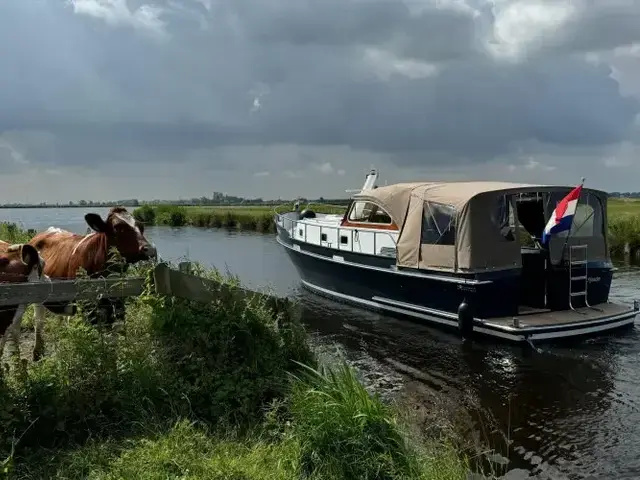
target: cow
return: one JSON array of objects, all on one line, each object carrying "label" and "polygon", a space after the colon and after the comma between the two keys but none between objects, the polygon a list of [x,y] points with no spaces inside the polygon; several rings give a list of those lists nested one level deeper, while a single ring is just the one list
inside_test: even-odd
[{"label": "cow", "polygon": [[[10,244],[0,240],[0,284],[39,282],[48,279],[44,274],[45,262],[34,247],[28,244]],[[14,343],[18,348],[21,322],[27,303],[13,306],[0,306],[0,359],[2,356],[7,337],[11,336]],[[36,345],[43,340],[36,339]]]},{"label": "cow", "polygon": [[[76,279],[80,267],[82,267],[90,278],[100,278],[112,273],[120,273],[130,265],[138,262],[157,258],[156,246],[145,238],[143,225],[139,222],[123,207],[112,207],[105,220],[97,213],[87,213],[84,217],[86,222],[93,232],[83,235],[52,227],[35,235],[28,244],[35,247],[45,261],[45,274],[53,280]],[[36,331],[40,331],[43,325],[45,309],[57,314],[70,315],[76,313],[76,306],[66,302],[47,302],[36,306],[36,316],[35,321]],[[115,302],[108,299],[99,302],[101,306],[113,306]],[[120,262],[110,257],[114,248],[121,258]],[[34,352],[34,360],[39,359],[41,352]],[[123,301],[120,301],[119,306],[123,306]],[[111,311],[108,316],[112,318]]]}]

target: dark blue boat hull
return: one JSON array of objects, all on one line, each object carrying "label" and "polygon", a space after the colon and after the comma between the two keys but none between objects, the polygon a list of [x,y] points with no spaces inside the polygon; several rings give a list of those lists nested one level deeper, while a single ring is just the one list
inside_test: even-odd
[{"label": "dark blue boat hull", "polygon": [[[278,241],[285,249],[303,281],[304,285],[319,294],[365,307],[403,316],[417,317],[433,323],[458,329],[458,308],[463,301],[469,304],[475,321],[474,331],[508,339],[520,341],[527,338],[526,332],[508,332],[490,322],[483,322],[493,318],[517,316],[522,303],[523,291],[528,291],[527,285],[521,285],[522,269],[505,270],[478,275],[430,271],[417,271],[410,269],[396,269],[396,258],[367,255],[312,245],[291,239],[284,228],[278,227]],[[589,278],[599,274],[598,282],[589,283],[589,299],[594,303],[606,302],[611,282],[611,267],[600,265],[590,269]],[[549,278],[566,276],[566,281],[557,281],[555,287],[548,292],[549,301],[559,306],[562,311],[568,309],[568,272],[560,267],[548,272]],[[625,326],[632,324],[635,313],[630,310],[624,318],[619,315],[599,319],[597,332],[608,325],[615,329],[626,318]],[[578,325],[566,325],[566,332],[584,330]],[[532,304],[544,300],[544,292],[538,291]],[[583,306],[585,301],[576,298],[575,306]],[[539,330],[542,334],[557,327]]]}]

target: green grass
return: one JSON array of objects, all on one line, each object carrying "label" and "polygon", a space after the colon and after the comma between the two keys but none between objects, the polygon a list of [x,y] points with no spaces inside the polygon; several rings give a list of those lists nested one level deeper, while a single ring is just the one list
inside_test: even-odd
[{"label": "green grass", "polygon": [[56,467],[48,471],[40,468],[26,474],[24,478],[43,478],[39,475],[54,476],[58,479],[91,479],[164,480],[168,478],[181,479],[260,479],[289,480],[296,477],[299,466],[298,460],[299,452],[296,442],[283,440],[276,441],[257,438],[251,441],[212,434],[204,427],[181,419],[172,427],[156,432],[150,432],[147,436],[118,441],[111,440],[90,442],[82,448],[61,454],[56,460]]},{"label": "green grass", "polygon": [[627,245],[630,252],[636,255],[640,250],[640,199],[610,199],[608,207],[609,237],[609,242],[611,250],[611,254],[618,257],[624,255]]},{"label": "green grass", "polygon": [[[259,207],[255,206],[201,207],[188,207],[167,205],[155,206],[145,205],[134,210],[133,214],[139,220],[148,225],[165,225],[177,227],[188,226],[222,228],[270,233],[275,233],[274,210],[272,206]],[[301,208],[309,208],[319,213],[341,213],[345,212],[345,207],[327,205],[323,204],[315,204],[307,206],[301,206]],[[280,211],[293,210],[293,204],[282,206]]]},{"label": "green grass", "polygon": [[16,243],[25,243],[29,241],[36,233],[34,229],[24,230],[15,223],[4,222],[0,222],[0,240],[13,244]]},{"label": "green grass", "polygon": [[620,216],[633,215],[640,216],[640,199],[632,199],[610,198],[608,201],[608,212],[609,216],[615,217]]},{"label": "green grass", "polygon": [[[18,359],[19,352],[8,355],[10,368],[0,370],[0,478],[179,479],[384,479],[464,479],[468,464],[445,440],[417,438],[399,418],[398,411],[367,392],[348,367],[323,371],[307,343],[305,331],[297,321],[274,316],[264,300],[230,301],[227,297],[205,304],[157,296],[150,291],[127,301],[125,321],[113,328],[90,326],[80,315],[67,319],[51,316],[46,325],[46,356],[36,364]],[[195,273],[235,284],[238,280],[196,267]],[[144,266],[134,268],[131,274],[150,274]],[[30,354],[27,344],[22,345],[23,354]]]}]

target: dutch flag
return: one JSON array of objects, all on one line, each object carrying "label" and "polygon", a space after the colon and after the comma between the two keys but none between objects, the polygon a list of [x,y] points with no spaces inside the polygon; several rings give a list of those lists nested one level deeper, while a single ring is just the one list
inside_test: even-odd
[{"label": "dutch flag", "polygon": [[570,230],[577,206],[578,200],[582,190],[583,184],[577,186],[558,203],[542,234],[542,244],[547,244],[551,236],[560,232]]}]

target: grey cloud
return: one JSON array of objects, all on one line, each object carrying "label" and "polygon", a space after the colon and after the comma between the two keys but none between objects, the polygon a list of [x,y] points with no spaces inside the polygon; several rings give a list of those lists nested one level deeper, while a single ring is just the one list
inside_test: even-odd
[{"label": "grey cloud", "polygon": [[[162,23],[149,23],[154,30],[162,24],[167,37],[144,36],[145,23],[101,20],[98,10],[83,13],[54,0],[1,3],[0,11],[0,132],[12,132],[11,138],[34,161],[72,165],[88,165],[123,157],[151,162],[169,158],[180,159],[192,152],[242,145],[296,144],[310,146],[344,146],[386,154],[400,165],[486,161],[531,140],[558,146],[602,147],[628,139],[640,106],[636,98],[622,97],[608,67],[591,64],[575,56],[558,53],[610,48],[635,39],[629,18],[637,18],[640,4],[619,10],[586,0],[576,5],[592,8],[574,16],[554,44],[557,50],[551,54],[544,49],[516,63],[493,58],[487,48],[493,23],[500,12],[481,0],[462,9],[463,2],[422,2],[424,8],[418,12],[399,1],[220,0],[207,10],[204,2],[171,0],[155,4]],[[373,48],[399,57],[395,61],[411,59],[430,63],[435,68],[432,75],[376,77],[374,62],[365,53]],[[33,143],[33,135],[19,137],[19,132],[40,132],[48,139]],[[127,3],[131,12],[147,4],[144,0]],[[600,9],[607,13],[611,27],[598,19]],[[260,91],[259,108],[253,108],[255,92]],[[598,38],[581,28],[591,24]],[[212,156],[211,165],[225,162]]]},{"label": "grey cloud", "polygon": [[383,46],[403,55],[433,61],[441,61],[463,58],[472,54],[478,50],[478,44],[473,10],[447,9],[435,3],[423,2],[419,12],[412,12],[407,4],[398,0],[360,1],[325,0],[321,2],[314,0],[284,0],[276,2],[257,2],[244,0],[232,4],[247,27],[248,34],[258,42],[303,46],[317,45],[346,48],[367,45]]},{"label": "grey cloud", "polygon": [[570,51],[596,51],[612,49],[621,46],[640,42],[640,4],[634,1],[622,0],[610,0],[606,1],[594,0],[583,0],[577,4],[582,6],[578,15],[568,24],[564,38],[564,48]]},{"label": "grey cloud", "polygon": [[0,139],[0,164],[2,168],[3,175],[8,175],[21,172],[30,166],[27,159],[19,152],[14,149],[12,145]]}]

